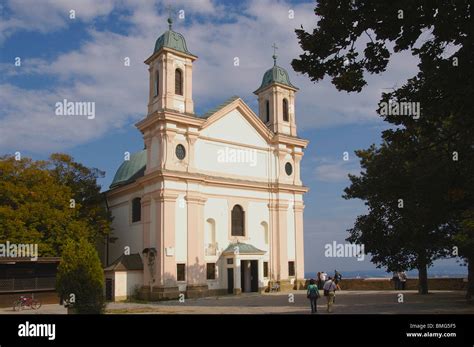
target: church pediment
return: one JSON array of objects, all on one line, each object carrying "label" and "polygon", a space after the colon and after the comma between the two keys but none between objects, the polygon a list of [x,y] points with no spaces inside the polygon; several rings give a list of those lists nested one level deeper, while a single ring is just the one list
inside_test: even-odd
[{"label": "church pediment", "polygon": [[201,128],[201,136],[224,139],[228,141],[263,147],[268,145],[273,138],[273,134],[263,123],[244,101],[238,97],[234,97],[220,107],[207,114],[207,118]]}]

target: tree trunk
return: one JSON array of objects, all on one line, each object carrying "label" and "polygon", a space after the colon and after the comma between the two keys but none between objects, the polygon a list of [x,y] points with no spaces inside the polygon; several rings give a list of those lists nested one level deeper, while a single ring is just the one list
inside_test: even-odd
[{"label": "tree trunk", "polygon": [[468,267],[468,281],[467,286],[466,299],[470,301],[474,299],[474,257],[469,257],[468,259],[467,257]]},{"label": "tree trunk", "polygon": [[428,281],[427,268],[426,264],[422,263],[418,266],[419,277],[418,292],[420,294],[428,294]]}]

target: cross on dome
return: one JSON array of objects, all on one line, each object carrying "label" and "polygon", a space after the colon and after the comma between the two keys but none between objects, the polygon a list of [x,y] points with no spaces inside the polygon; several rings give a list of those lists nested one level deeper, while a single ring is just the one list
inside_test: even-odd
[{"label": "cross on dome", "polygon": [[169,30],[172,30],[172,22],[173,24],[172,15],[172,9],[171,5],[168,5],[167,7],[169,15],[168,14],[168,19],[167,19],[169,26]]},{"label": "cross on dome", "polygon": [[276,60],[277,58],[276,51],[278,48],[276,45],[276,43],[273,43],[272,48],[273,46],[274,52],[273,56],[272,56],[274,61],[274,65],[276,65]]}]

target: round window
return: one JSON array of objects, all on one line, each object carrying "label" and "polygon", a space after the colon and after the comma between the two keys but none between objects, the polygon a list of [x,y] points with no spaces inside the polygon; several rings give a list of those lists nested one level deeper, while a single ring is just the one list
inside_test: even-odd
[{"label": "round window", "polygon": [[288,176],[290,176],[292,174],[293,170],[291,163],[287,162],[285,165],[285,171]]},{"label": "round window", "polygon": [[184,146],[182,144],[178,144],[175,151],[176,155],[179,160],[183,160],[184,159],[186,155],[186,151]]}]

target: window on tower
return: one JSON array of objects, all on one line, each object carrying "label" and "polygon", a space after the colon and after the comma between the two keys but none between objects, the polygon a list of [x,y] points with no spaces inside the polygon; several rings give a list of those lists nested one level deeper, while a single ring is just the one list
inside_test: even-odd
[{"label": "window on tower", "polygon": [[265,121],[267,124],[270,120],[270,104],[268,100],[266,100],[265,118]]},{"label": "window on tower", "polygon": [[289,116],[288,103],[287,99],[283,99],[283,121],[289,122]]},{"label": "window on tower", "polygon": [[154,88],[154,95],[157,96],[159,95],[159,71],[156,71],[155,75]]},{"label": "window on tower", "polygon": [[245,213],[243,209],[240,205],[235,205],[232,210],[231,217],[232,221],[231,230],[231,235],[234,236],[244,236],[244,229]]},{"label": "window on tower", "polygon": [[183,81],[182,70],[180,69],[176,69],[175,72],[175,94],[179,95],[183,95]]}]

